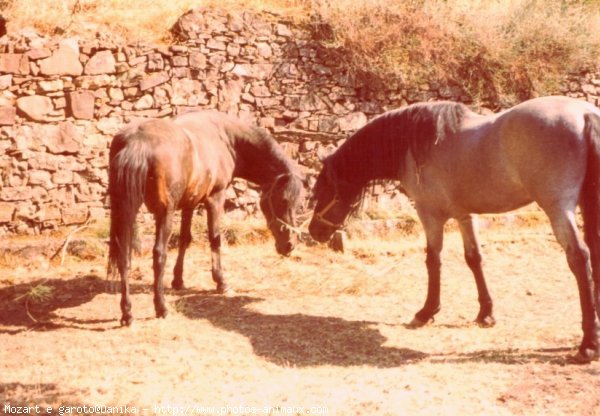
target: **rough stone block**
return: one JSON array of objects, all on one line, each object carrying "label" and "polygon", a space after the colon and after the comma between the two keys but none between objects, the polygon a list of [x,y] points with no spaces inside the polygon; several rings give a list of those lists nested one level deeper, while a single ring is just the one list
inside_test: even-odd
[{"label": "rough stone block", "polygon": [[16,120],[16,108],[11,106],[12,107],[0,107],[0,125],[11,125],[15,124]]},{"label": "rough stone block", "polygon": [[95,98],[93,92],[89,91],[76,91],[68,94],[69,114],[78,119],[86,119],[90,120],[94,118],[94,112]]},{"label": "rough stone block", "polygon": [[29,74],[29,58],[25,55],[21,54],[7,53],[2,53],[0,56],[0,72],[5,73],[14,74],[25,75]]},{"label": "rough stone block", "polygon": [[30,200],[33,195],[32,189],[26,186],[20,186],[16,187],[3,187],[0,191],[0,200],[5,201],[23,201]]},{"label": "rough stone block", "polygon": [[10,202],[0,202],[0,223],[4,223],[12,221],[14,212],[15,212],[15,204],[14,204]]},{"label": "rough stone block", "polygon": [[111,74],[116,72],[116,61],[112,53],[108,50],[103,50],[105,51],[100,51],[93,55],[86,64],[84,69],[84,73],[90,75]]},{"label": "rough stone block", "polygon": [[53,55],[48,58],[39,61],[40,70],[43,75],[63,75],[78,76],[83,73],[83,66],[79,59],[79,50],[69,43],[65,42],[60,45],[57,51],[54,52]]},{"label": "rough stone block", "polygon": [[169,81],[169,75],[165,72],[160,72],[144,77],[140,82],[140,90],[144,91],[162,84]]},{"label": "rough stone block", "polygon": [[10,88],[12,84],[13,75],[12,74],[8,74],[6,75],[1,75],[0,78],[0,90],[4,90]]},{"label": "rough stone block", "polygon": [[53,185],[50,172],[42,170],[30,170],[29,173],[29,177],[28,181],[29,185],[39,185],[46,189],[51,189],[55,186]]},{"label": "rough stone block", "polygon": [[62,221],[65,225],[76,224],[82,224],[87,220],[88,216],[88,209],[85,205],[81,204],[79,206],[75,206],[61,209],[61,213]]},{"label": "rough stone block", "polygon": [[33,121],[45,121],[47,118],[54,109],[52,101],[49,97],[37,95],[25,96],[17,99],[17,108]]}]

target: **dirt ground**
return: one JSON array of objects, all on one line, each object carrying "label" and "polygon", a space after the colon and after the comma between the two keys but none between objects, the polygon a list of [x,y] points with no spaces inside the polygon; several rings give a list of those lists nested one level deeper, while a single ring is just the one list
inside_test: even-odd
[{"label": "dirt ground", "polygon": [[[134,260],[133,311],[136,320],[131,328],[120,328],[119,295],[108,293],[103,258],[83,260],[69,255],[62,265],[42,259],[5,257],[0,272],[0,413],[22,406],[38,406],[45,413],[50,405],[54,414],[93,414],[135,410],[139,414],[225,414],[466,415],[600,415],[600,362],[582,366],[566,364],[581,339],[580,314],[576,284],[548,227],[544,222],[530,226],[495,225],[481,229],[485,270],[495,305],[496,326],[485,330],[472,323],[478,309],[474,280],[464,262],[459,234],[451,229],[447,232],[443,260],[442,309],[433,324],[415,331],[406,327],[424,300],[427,281],[421,233],[346,241],[346,253],[335,253],[322,246],[299,246],[290,258],[277,257],[272,241],[225,247],[222,255],[226,276],[236,292],[228,296],[216,295],[210,275],[210,255],[205,243],[199,241],[189,250],[184,277],[188,289],[181,292],[167,290],[170,314],[165,320],[154,319],[151,290],[151,263],[149,253]],[[165,284],[169,285],[175,252],[171,251]],[[91,410],[82,406],[108,406]]]}]

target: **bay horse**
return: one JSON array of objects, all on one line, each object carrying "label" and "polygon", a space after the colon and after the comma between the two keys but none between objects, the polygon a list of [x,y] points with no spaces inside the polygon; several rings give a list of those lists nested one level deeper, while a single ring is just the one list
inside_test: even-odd
[{"label": "bay horse", "polygon": [[[473,214],[507,212],[535,201],[548,216],[556,239],[565,251],[568,264],[577,281],[582,315],[583,339],[573,359],[581,363],[598,359],[600,352],[598,341],[600,304],[600,110],[585,101],[564,97],[541,97],[524,102],[500,113],[482,116],[462,104],[453,102],[418,103],[382,114],[361,128],[325,160],[313,190],[316,206],[309,228],[310,235],[319,242],[325,242],[341,227],[360,201],[366,185],[373,180],[399,180],[407,196],[412,199],[426,235],[427,296],[423,307],[416,314],[409,326],[419,327],[429,323],[440,309],[440,275],[444,225],[451,217],[457,220],[463,240],[465,260],[475,278],[480,309],[475,321],[482,326],[494,326],[492,302],[483,273]],[[578,235],[575,210],[578,204],[581,209],[584,225],[584,239]]]},{"label": "bay horse", "polygon": [[171,119],[153,119],[129,124],[113,137],[109,155],[109,191],[111,207],[111,219],[109,253],[109,270],[118,270],[121,278],[121,324],[129,326],[132,322],[130,295],[128,282],[134,225],[137,213],[143,202],[154,217],[156,234],[153,252],[154,304],[157,317],[167,317],[162,282],[166,257],[167,243],[171,234],[173,217],[176,210],[182,210],[179,250],[174,270],[173,289],[182,289],[184,256],[191,241],[191,225],[194,209],[203,203],[207,213],[208,235],[211,251],[212,277],[220,293],[226,292],[228,288],[222,272],[220,257],[220,219],[223,214],[226,190],[234,177],[239,177],[260,185],[261,191],[260,207],[267,221],[267,225],[274,237],[276,251],[282,255],[289,255],[297,243],[296,211],[302,199],[304,179],[295,163],[288,158],[275,140],[264,130],[217,111],[206,110],[186,113]]}]

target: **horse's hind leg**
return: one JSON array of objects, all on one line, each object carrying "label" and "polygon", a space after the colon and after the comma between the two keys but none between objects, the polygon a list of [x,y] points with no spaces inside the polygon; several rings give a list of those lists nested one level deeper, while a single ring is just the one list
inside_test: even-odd
[{"label": "horse's hind leg", "polygon": [[598,332],[599,328],[598,319],[595,311],[590,254],[587,246],[578,234],[574,212],[570,210],[547,211],[555,236],[565,252],[570,269],[576,277],[579,293],[582,316],[582,322],[583,338],[578,353],[574,358],[577,362],[589,362],[600,357],[600,349],[598,341]]},{"label": "horse's hind leg", "polygon": [[122,256],[118,261],[117,267],[121,278],[121,299],[120,304],[122,315],[120,322],[122,326],[130,326],[133,321],[133,317],[131,312],[131,308],[130,287],[128,280],[128,275],[130,267],[130,257],[128,252],[126,256]]},{"label": "horse's hind leg", "polygon": [[173,210],[168,208],[163,212],[155,215],[156,229],[155,244],[153,250],[154,291],[154,303],[156,316],[160,318],[166,317],[168,312],[165,303],[163,285],[163,278],[166,259],[168,241],[171,233]]},{"label": "horse's hind leg", "polygon": [[225,195],[224,191],[220,191],[207,198],[205,205],[207,210],[208,236],[211,250],[212,276],[213,280],[217,285],[217,292],[224,293],[228,291],[228,287],[224,279],[222,272],[220,256],[221,239],[220,228],[220,220],[223,210]]},{"label": "horse's hind leg", "polygon": [[482,259],[476,234],[474,224],[474,218],[470,215],[466,217],[458,220],[463,241],[465,261],[472,272],[475,280],[478,293],[478,300],[480,305],[480,309],[475,322],[483,327],[490,327],[495,325],[495,320],[492,313],[493,303],[487,287],[481,263]]},{"label": "horse's hind leg", "polygon": [[184,209],[182,212],[182,216],[179,240],[179,248],[178,255],[174,269],[174,278],[172,282],[172,288],[178,290],[184,289],[183,274],[185,252],[189,246],[192,240],[191,229],[192,218],[194,210],[192,209]]},{"label": "horse's hind leg", "polygon": [[[594,286],[594,292],[596,313],[600,321],[600,214],[598,211],[600,208],[584,203],[580,204],[584,223],[584,235],[585,241],[590,251],[590,256]],[[594,203],[594,201],[589,202]]]},{"label": "horse's hind leg", "polygon": [[443,230],[446,219],[442,219],[427,213],[417,206],[417,210],[425,231],[427,243],[426,254],[426,263],[428,275],[428,287],[426,300],[423,307],[415,316],[408,326],[413,328],[420,327],[433,320],[434,315],[440,311],[440,290],[441,268],[441,251],[443,247]]}]

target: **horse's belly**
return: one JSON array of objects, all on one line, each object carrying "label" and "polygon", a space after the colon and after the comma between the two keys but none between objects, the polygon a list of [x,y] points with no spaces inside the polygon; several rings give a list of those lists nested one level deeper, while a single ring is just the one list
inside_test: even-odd
[{"label": "horse's belly", "polygon": [[192,178],[185,190],[180,202],[180,208],[189,207],[194,207],[198,205],[210,194],[211,190],[212,179],[209,173],[205,177],[201,178]]},{"label": "horse's belly", "polygon": [[458,210],[473,213],[501,213],[520,208],[532,202],[531,196],[523,189],[514,188],[504,189],[491,187],[484,189],[471,189],[468,193],[463,192],[455,197],[454,200]]}]

